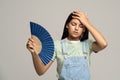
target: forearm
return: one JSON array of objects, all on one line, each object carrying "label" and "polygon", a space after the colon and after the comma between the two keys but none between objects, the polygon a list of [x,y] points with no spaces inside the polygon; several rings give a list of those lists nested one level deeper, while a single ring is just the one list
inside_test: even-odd
[{"label": "forearm", "polygon": [[107,46],[107,42],[103,36],[92,24],[88,22],[87,24],[86,22],[86,26],[89,31],[95,40],[96,43],[99,47],[100,48],[102,49],[106,47]]},{"label": "forearm", "polygon": [[44,64],[39,57],[39,55],[32,53],[31,52],[32,56],[34,67],[38,75],[42,75],[46,70],[45,69],[45,65]]},{"label": "forearm", "polygon": [[106,47],[107,45],[107,43],[102,34],[89,22],[88,18],[85,14],[85,13],[82,12],[78,10],[79,11],[75,11],[72,13],[78,16],[76,17],[74,15],[74,19],[75,18],[79,19],[83,25],[87,28],[92,35],[95,40],[93,47],[94,50],[97,51],[98,51]]},{"label": "forearm", "polygon": [[[38,51],[39,47],[35,44],[37,44],[36,40],[35,42],[33,38],[29,38],[29,39],[26,46],[27,46],[27,48],[31,53],[33,61],[34,67],[38,75],[43,75],[41,74],[45,73],[52,63],[52,61],[51,61],[46,65],[43,63],[39,56],[39,52]],[[40,44],[40,46],[41,46],[41,45]]]}]

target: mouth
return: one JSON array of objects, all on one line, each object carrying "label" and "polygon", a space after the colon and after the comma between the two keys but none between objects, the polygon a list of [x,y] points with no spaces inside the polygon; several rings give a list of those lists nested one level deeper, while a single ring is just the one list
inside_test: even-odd
[{"label": "mouth", "polygon": [[78,32],[76,31],[72,32],[75,34],[78,34]]}]

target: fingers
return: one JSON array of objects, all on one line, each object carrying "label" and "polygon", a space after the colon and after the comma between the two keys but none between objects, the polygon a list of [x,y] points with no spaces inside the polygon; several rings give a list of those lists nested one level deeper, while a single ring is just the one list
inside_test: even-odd
[{"label": "fingers", "polygon": [[73,10],[73,15],[80,17],[84,15],[84,13],[78,10],[74,11]]},{"label": "fingers", "polygon": [[71,17],[76,18],[81,21],[81,19],[80,19],[83,15],[81,11],[77,10],[75,12],[74,10],[72,14],[74,15]]},{"label": "fingers", "polygon": [[88,16],[83,12],[79,10],[75,10],[74,12],[73,10],[73,16],[71,17],[76,18],[79,20],[80,20],[80,22],[84,25],[86,25],[88,22]]},{"label": "fingers", "polygon": [[29,41],[34,42],[33,38],[32,37],[28,39]]},{"label": "fingers", "polygon": [[27,44],[26,45],[27,49],[31,52],[34,52],[34,48],[35,44],[33,39],[31,38],[29,38]]},{"label": "fingers", "polygon": [[31,36],[31,38],[29,38],[27,43],[26,46],[29,51],[33,53],[36,53],[37,54],[41,51],[42,47],[40,40],[36,37],[35,36]]},{"label": "fingers", "polygon": [[79,16],[79,17],[84,16],[88,17],[87,16],[87,12],[83,12],[79,10],[75,10],[74,12],[73,10],[73,14]]},{"label": "fingers", "polygon": [[82,15],[80,11],[78,10],[74,11],[73,12],[72,14],[73,14],[72,18],[76,18],[77,19],[81,22],[81,19],[80,19]]},{"label": "fingers", "polygon": [[28,46],[32,44],[33,42],[34,41],[30,38],[29,38],[27,43],[26,46]]}]

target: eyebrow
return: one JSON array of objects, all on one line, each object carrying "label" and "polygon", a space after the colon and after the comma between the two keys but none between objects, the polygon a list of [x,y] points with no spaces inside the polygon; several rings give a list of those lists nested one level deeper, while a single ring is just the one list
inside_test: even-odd
[{"label": "eyebrow", "polygon": [[[71,19],[71,23],[76,23],[76,21],[72,21]],[[84,25],[80,22],[79,20],[80,24],[80,25]]]}]

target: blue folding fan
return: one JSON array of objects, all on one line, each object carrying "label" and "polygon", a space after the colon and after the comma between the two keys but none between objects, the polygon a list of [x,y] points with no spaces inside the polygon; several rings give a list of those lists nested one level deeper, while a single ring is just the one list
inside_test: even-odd
[{"label": "blue folding fan", "polygon": [[54,43],[52,38],[48,31],[42,26],[36,23],[32,22],[30,22],[31,35],[33,35],[37,37],[40,41],[42,45],[42,48],[39,54],[39,58],[40,57],[42,61],[45,65],[49,63],[53,56],[54,50]]}]

